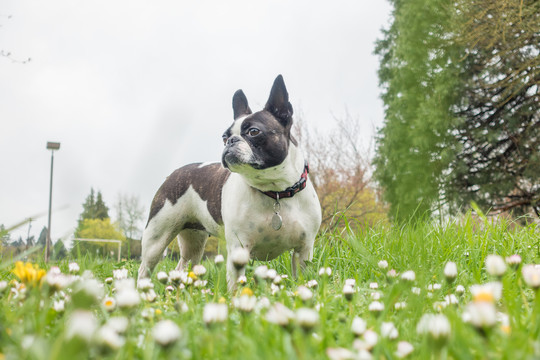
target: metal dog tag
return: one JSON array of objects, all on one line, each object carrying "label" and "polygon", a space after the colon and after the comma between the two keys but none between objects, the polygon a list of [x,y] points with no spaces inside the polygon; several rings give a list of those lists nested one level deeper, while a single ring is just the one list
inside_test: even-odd
[{"label": "metal dog tag", "polygon": [[277,195],[276,200],[274,204],[274,214],[272,218],[271,225],[273,229],[277,231],[278,230],[282,227],[282,218],[279,213],[281,208],[279,201],[279,195]]},{"label": "metal dog tag", "polygon": [[277,213],[275,213],[272,218],[271,225],[273,229],[277,231],[278,230],[282,227],[282,217]]}]

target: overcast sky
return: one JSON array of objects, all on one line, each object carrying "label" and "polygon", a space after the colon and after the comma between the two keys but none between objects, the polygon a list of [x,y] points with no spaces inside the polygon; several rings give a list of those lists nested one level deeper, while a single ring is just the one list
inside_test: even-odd
[{"label": "overcast sky", "polygon": [[[311,125],[323,132],[332,126],[334,116],[341,117],[347,111],[362,122],[366,144],[384,118],[377,77],[378,59],[373,53],[374,43],[389,22],[390,6],[385,0],[316,1],[312,0],[292,1],[178,1],[81,1],[3,0],[0,5],[0,50],[11,53],[11,58],[0,57],[0,223],[7,226],[37,215],[30,232],[37,237],[46,223],[49,191],[50,152],[46,148],[46,141],[61,141],[61,149],[55,153],[53,195],[52,237],[55,241],[73,232],[85,198],[92,187],[101,191],[114,221],[114,205],[119,193],[138,196],[147,213],[155,192],[167,175],[180,166],[191,162],[220,160],[222,148],[221,134],[232,122],[231,98],[236,89],[242,88],[255,112],[265,105],[274,77],[283,74],[293,107]],[[26,237],[26,226],[12,234]],[[31,62],[24,64],[13,62],[31,57]]]}]

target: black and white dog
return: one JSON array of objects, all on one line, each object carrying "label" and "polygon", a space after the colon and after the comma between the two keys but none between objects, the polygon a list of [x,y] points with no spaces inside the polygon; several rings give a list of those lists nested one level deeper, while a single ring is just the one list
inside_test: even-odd
[{"label": "black and white dog", "polygon": [[267,103],[263,110],[253,113],[242,90],[238,90],[233,97],[234,123],[222,134],[225,146],[222,156],[222,163],[191,164],[178,169],[169,176],[157,192],[152,203],[148,222],[142,238],[142,262],[138,273],[139,278],[147,277],[160,259],[166,247],[178,235],[181,257],[177,269],[183,269],[190,261],[196,265],[201,259],[208,235],[225,236],[228,255],[227,266],[227,277],[230,288],[234,287],[237,276],[244,275],[235,270],[231,254],[240,247],[248,250],[251,258],[261,260],[272,260],[285,251],[294,250],[292,266],[293,275],[296,275],[297,262],[302,266],[306,260],[312,260],[314,240],[321,223],[321,209],[317,195],[307,175],[308,167],[296,140],[291,134],[293,111],[283,79],[280,74],[275,80]]}]

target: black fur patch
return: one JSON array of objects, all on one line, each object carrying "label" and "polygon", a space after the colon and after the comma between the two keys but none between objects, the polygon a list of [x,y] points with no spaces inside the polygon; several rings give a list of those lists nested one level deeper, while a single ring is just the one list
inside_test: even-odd
[{"label": "black fur patch", "polygon": [[207,201],[207,208],[213,219],[219,224],[223,224],[221,211],[222,191],[223,186],[231,172],[218,163],[207,165],[200,168],[201,163],[196,163],[187,165],[176,170],[168,177],[158,190],[152,202],[147,225],[150,221],[163,207],[168,199],[173,205],[182,197],[191,185],[203,201]]}]

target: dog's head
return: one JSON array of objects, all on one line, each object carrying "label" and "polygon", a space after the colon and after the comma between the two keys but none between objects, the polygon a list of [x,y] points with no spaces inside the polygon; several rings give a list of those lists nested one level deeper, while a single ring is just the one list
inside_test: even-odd
[{"label": "dog's head", "polygon": [[293,109],[289,101],[287,91],[282,77],[280,74],[275,80],[271,90],[269,98],[263,110],[253,113],[249,107],[247,99],[242,90],[237,90],[233,97],[234,124],[223,133],[223,139],[225,146],[222,156],[223,166],[234,172],[242,173],[271,168],[281,164],[286,158],[289,151],[291,141],[294,143],[291,133]]}]

